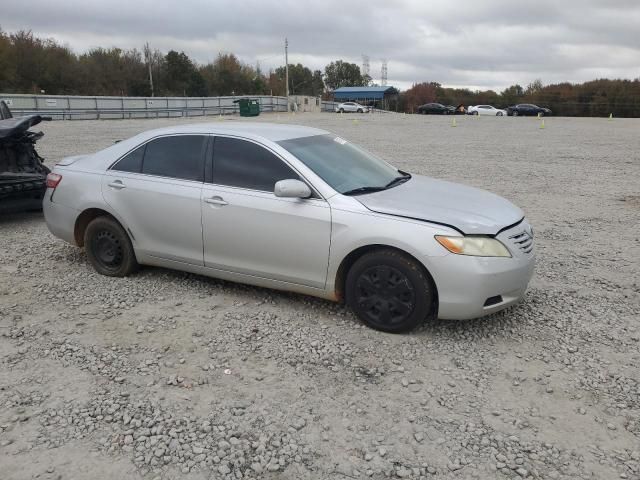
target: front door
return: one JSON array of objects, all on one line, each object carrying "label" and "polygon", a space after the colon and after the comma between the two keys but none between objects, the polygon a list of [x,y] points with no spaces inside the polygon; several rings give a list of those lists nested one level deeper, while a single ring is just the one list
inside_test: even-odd
[{"label": "front door", "polygon": [[324,289],[327,273],[331,228],[331,213],[327,202],[319,197],[306,199],[276,197],[273,193],[275,182],[286,179],[300,179],[299,175],[279,157],[262,145],[243,139],[219,136],[214,140],[213,157],[213,183],[204,185],[202,192],[202,217],[205,266],[228,271]]}]

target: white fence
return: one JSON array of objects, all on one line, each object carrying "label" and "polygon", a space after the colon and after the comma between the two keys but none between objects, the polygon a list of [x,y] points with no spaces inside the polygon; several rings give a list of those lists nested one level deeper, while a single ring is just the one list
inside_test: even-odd
[{"label": "white fence", "polygon": [[135,97],[42,95],[0,94],[0,100],[6,101],[15,116],[35,114],[50,116],[55,120],[76,119],[111,119],[134,118],[159,118],[233,114],[239,112],[239,105],[233,101],[243,98],[259,99],[261,112],[280,112],[287,111],[287,97],[263,96],[186,97]]}]

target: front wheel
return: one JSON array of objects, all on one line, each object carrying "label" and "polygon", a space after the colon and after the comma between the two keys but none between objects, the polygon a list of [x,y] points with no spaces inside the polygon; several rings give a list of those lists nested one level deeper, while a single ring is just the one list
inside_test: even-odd
[{"label": "front wheel", "polygon": [[432,316],[435,310],[435,289],[429,276],[418,263],[403,253],[392,250],[377,250],[361,256],[349,270],[346,282],[346,297],[347,303],[357,316],[369,327],[391,333],[399,333],[411,330],[419,325],[428,317]]},{"label": "front wheel", "polygon": [[358,113],[363,113],[363,110],[362,109],[358,109],[357,112]]},{"label": "front wheel", "polygon": [[503,116],[503,112],[497,112],[496,116]]},{"label": "front wheel", "polygon": [[86,251],[89,261],[98,273],[108,276],[123,277],[137,270],[138,265],[131,242],[126,232],[116,220],[108,216],[100,216],[91,221],[85,230],[84,241]]},{"label": "front wheel", "polygon": [[518,111],[513,111],[513,116],[518,116],[518,114],[519,116]]}]

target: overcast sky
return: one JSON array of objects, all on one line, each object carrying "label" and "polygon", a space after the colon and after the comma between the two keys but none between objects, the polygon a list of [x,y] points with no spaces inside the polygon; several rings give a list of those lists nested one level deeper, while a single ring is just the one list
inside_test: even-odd
[{"label": "overcast sky", "polygon": [[79,53],[96,46],[141,49],[145,42],[164,52],[170,49],[182,50],[199,63],[211,62],[219,52],[233,52],[244,62],[255,64],[258,60],[264,71],[284,64],[283,45],[285,35],[289,40],[289,61],[320,70],[332,60],[341,59],[362,65],[362,54],[370,55],[371,77],[379,83],[382,58],[388,60],[388,83],[402,89],[410,87],[413,82],[438,81],[444,85],[499,90],[515,83],[525,86],[538,77],[546,84],[562,81],[579,82],[601,77],[634,79],[640,77],[640,0],[407,0],[403,1],[351,0],[173,0],[28,0],[2,0],[0,26],[5,31],[30,29],[39,36],[53,37]]}]

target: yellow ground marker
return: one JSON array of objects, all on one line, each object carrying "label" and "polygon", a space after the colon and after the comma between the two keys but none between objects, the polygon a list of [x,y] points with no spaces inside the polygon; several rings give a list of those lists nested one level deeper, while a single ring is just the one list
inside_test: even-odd
[{"label": "yellow ground marker", "polygon": [[451,127],[457,127],[456,119],[455,116],[452,120]]},{"label": "yellow ground marker", "polygon": [[545,125],[544,118],[540,117],[541,119],[540,127],[538,128],[543,129],[545,128]]},{"label": "yellow ground marker", "polygon": [[613,118],[613,114],[611,112],[609,116],[609,120],[610,122]]}]

